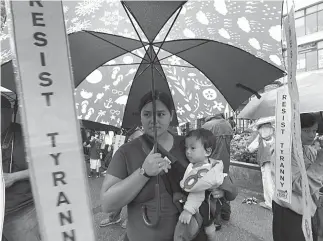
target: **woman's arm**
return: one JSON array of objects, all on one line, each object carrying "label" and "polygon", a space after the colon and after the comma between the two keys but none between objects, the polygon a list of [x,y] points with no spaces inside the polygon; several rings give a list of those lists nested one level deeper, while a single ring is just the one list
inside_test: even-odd
[{"label": "woman's arm", "polygon": [[[145,185],[149,179],[141,174],[139,168],[127,177],[126,174],[126,169],[125,158],[123,154],[118,150],[115,154],[110,164],[113,168],[109,167],[111,172],[106,177],[103,183],[101,191],[102,208],[104,212],[109,212],[116,211],[120,209],[131,202],[135,198]],[[162,170],[169,169],[170,165],[163,159],[159,153],[153,153],[153,149],[146,158],[142,166],[148,176],[155,176],[159,174]],[[113,175],[113,169],[115,168],[120,170],[125,179],[119,178]]]},{"label": "woman's arm", "polygon": [[114,176],[108,174],[105,178],[102,187],[101,192],[102,208],[103,212],[111,212],[116,211],[127,205],[129,203],[134,199],[145,185],[149,179],[139,173],[139,169],[133,173],[129,176],[123,180]]},{"label": "woman's arm", "polygon": [[6,188],[11,186],[16,182],[22,180],[28,179],[29,177],[29,169],[13,173],[3,173],[3,175],[5,183]]}]

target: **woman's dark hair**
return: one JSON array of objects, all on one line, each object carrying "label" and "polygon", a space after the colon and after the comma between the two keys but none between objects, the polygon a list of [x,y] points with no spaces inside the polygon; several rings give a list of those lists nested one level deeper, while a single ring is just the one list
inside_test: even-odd
[{"label": "woman's dark hair", "polygon": [[304,114],[300,114],[301,127],[302,129],[305,128],[309,128],[313,126],[317,123],[317,121],[314,115],[309,113],[302,113]]},{"label": "woman's dark hair", "polygon": [[[155,92],[155,100],[159,100],[160,101],[166,106],[170,113],[172,113],[173,107],[173,101],[171,97],[165,93],[157,90]],[[152,102],[153,100],[153,95],[152,91],[151,91],[147,93],[141,98],[139,106],[139,112],[141,112],[142,108],[147,104]]]},{"label": "woman's dark hair", "polygon": [[199,129],[189,131],[187,135],[186,134],[186,138],[195,137],[197,141],[198,140],[201,140],[203,146],[206,151],[208,148],[211,148],[212,152],[215,148],[215,137],[211,131],[203,128],[197,128]]}]

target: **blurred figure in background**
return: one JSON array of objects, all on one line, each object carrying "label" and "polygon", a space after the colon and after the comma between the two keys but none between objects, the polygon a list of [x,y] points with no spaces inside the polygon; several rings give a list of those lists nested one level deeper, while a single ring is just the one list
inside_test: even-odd
[{"label": "blurred figure in background", "polygon": [[91,136],[90,143],[89,142],[90,148],[90,172],[88,177],[90,178],[94,176],[97,178],[100,177],[101,158],[101,142],[99,138],[99,133],[97,132],[95,132],[94,136]]},{"label": "blurred figure in background", "polygon": [[234,132],[237,130],[234,128],[236,128],[236,124],[234,120],[234,117],[232,116],[228,118],[228,120]]},{"label": "blurred figure in background", "polygon": [[[223,162],[224,168],[223,172],[229,174],[230,158],[230,145],[233,138],[233,130],[229,122],[225,119],[223,113],[216,115],[212,117],[208,117],[204,120],[207,122],[201,127],[210,131],[214,134],[216,142],[215,144],[215,148],[212,153],[210,157],[216,160],[220,160]],[[231,213],[231,207],[229,201],[223,203],[221,211],[221,218],[226,221],[229,221]]]},{"label": "blurred figure in background", "polygon": [[274,192],[274,171],[272,167],[272,163],[274,162],[275,154],[275,146],[274,129],[271,123],[276,120],[273,116],[269,118],[264,118],[260,119],[254,124],[257,129],[258,134],[254,141],[247,147],[248,151],[252,153],[258,150],[257,155],[257,160],[261,168],[262,176],[264,198],[265,202],[258,203],[261,207],[271,210],[272,206],[272,199]]}]

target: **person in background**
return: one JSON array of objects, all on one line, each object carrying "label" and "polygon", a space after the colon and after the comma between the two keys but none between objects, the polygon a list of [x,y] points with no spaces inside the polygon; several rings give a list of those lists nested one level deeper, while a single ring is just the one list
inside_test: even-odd
[{"label": "person in background", "polygon": [[229,122],[233,130],[235,130],[236,126],[236,124],[234,120],[234,117],[232,116],[228,118],[228,122]]},{"label": "person in background", "polygon": [[[216,143],[215,144],[215,148],[212,153],[210,157],[213,159],[222,161],[224,166],[224,173],[229,174],[230,158],[230,147],[231,141],[233,137],[233,130],[229,122],[225,119],[223,114],[218,114],[212,117],[208,117],[205,119],[206,123],[201,127],[210,131],[214,134]],[[231,207],[229,202],[224,202],[222,206],[221,213],[221,218],[226,221],[229,221],[231,213]]]},{"label": "person in background", "polygon": [[[121,213],[122,209],[121,209],[116,212],[113,212],[109,214],[109,217],[101,221],[100,226],[100,227],[104,227],[121,222]],[[127,137],[128,135],[126,142],[130,142],[139,137],[143,134],[143,131],[139,128],[137,127],[129,133],[127,133]],[[121,225],[122,228],[126,228],[127,222],[127,216]],[[108,152],[112,154],[110,155],[108,154],[110,158],[109,159],[109,164],[112,158],[113,149],[110,150],[112,151]]]},{"label": "person in background", "polygon": [[275,157],[275,146],[274,129],[271,123],[275,119],[271,118],[264,118],[255,123],[255,125],[257,128],[257,132],[258,134],[254,141],[247,148],[249,152],[254,153],[258,148],[257,155],[257,160],[261,168],[262,176],[263,188],[264,198],[265,202],[258,203],[261,207],[272,210],[272,198],[274,191],[274,186],[272,164],[273,160]]},{"label": "person in background", "polygon": [[95,132],[94,136],[91,137],[90,142],[90,173],[88,177],[90,178],[94,176],[94,174],[96,178],[100,177],[101,158],[101,142],[99,139],[99,133],[97,132]]},{"label": "person in background", "polygon": [[89,142],[90,144],[91,135],[92,135],[90,130],[86,129],[84,129],[84,131],[85,135],[82,134],[83,147],[83,151],[85,156],[85,161],[89,161],[89,156],[90,152],[89,151],[90,147]]},{"label": "person in background", "polygon": [[[302,217],[304,212],[303,208],[302,195],[301,173],[297,161],[292,154],[292,191],[291,204],[283,202],[276,198],[276,195],[273,195],[272,209],[273,213],[273,241],[306,241],[302,229]],[[311,198],[309,205],[312,220],[313,240],[317,241],[317,227],[315,227],[316,219],[315,213],[316,214],[319,197],[319,192],[322,187],[323,179],[323,150],[316,151],[312,146],[318,128],[318,124],[314,115],[308,113],[300,115],[301,123],[301,139],[305,166],[307,175]]]},{"label": "person in background", "polygon": [[[3,96],[1,96],[1,136],[2,162],[5,185],[5,215],[3,229],[3,241],[39,241],[41,240],[32,191],[31,184],[29,180],[29,174],[28,165],[26,158],[25,149],[21,126],[16,123],[12,123],[12,118],[13,110],[9,101]],[[12,155],[12,172],[10,172],[11,153]]]}]

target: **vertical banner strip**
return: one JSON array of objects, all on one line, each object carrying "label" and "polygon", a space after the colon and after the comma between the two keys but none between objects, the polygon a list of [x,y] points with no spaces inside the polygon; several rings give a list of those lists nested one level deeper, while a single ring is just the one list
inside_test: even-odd
[{"label": "vertical banner strip", "polygon": [[297,50],[297,43],[295,27],[294,8],[294,4],[292,0],[287,0],[288,15],[287,16],[286,21],[284,21],[286,34],[287,48],[288,76],[288,89],[291,100],[291,106],[292,116],[291,120],[292,144],[292,162],[296,162],[295,164],[299,169],[301,174],[302,182],[302,193],[303,211],[302,228],[306,241],[313,241],[311,219],[311,197],[308,183],[308,179],[304,162],[303,154],[303,150],[301,140],[300,112],[299,109],[299,96],[296,78]]},{"label": "vertical banner strip", "polygon": [[16,75],[16,82],[18,89],[19,104],[21,113],[25,143],[29,164],[30,176],[37,214],[42,234],[42,241],[95,241],[92,212],[90,207],[89,190],[84,159],[81,142],[79,123],[76,116],[74,97],[74,84],[63,13],[62,1],[8,1],[11,16],[9,26],[10,32],[13,38],[12,47],[14,54],[13,64]]},{"label": "vertical banner strip", "polygon": [[0,209],[1,207],[0,214],[0,237],[2,237],[3,229],[4,218],[5,210],[5,184],[3,175],[2,160],[2,151],[0,148],[0,155],[1,160],[0,171]]},{"label": "vertical banner strip", "polygon": [[276,140],[275,145],[275,154],[276,158],[275,169],[275,194],[278,199],[287,203],[291,203],[292,187],[291,150],[292,143],[291,136],[291,119],[290,98],[287,89],[282,90],[277,92],[276,115],[276,132],[275,136]]}]

